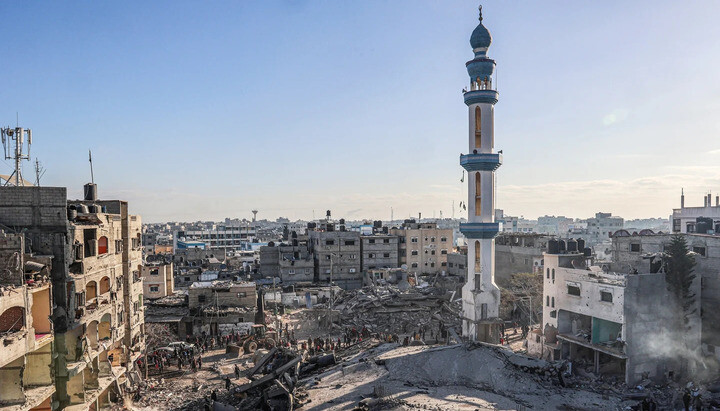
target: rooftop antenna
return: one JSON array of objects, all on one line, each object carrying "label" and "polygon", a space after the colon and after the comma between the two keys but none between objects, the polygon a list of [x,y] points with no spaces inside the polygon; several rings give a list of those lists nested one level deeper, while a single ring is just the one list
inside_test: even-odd
[{"label": "rooftop antenna", "polygon": [[92,157],[91,150],[89,150],[89,159],[91,175],[91,183],[94,184],[94,178],[92,161]]},{"label": "rooftop antenna", "polygon": [[46,171],[42,166],[38,159],[36,158],[35,166],[36,178],[36,186],[40,187],[40,181],[41,177],[45,174]]},{"label": "rooftop antenna", "polygon": [[[11,128],[9,126],[0,130],[0,136],[3,146],[3,154],[6,159],[13,159],[15,163],[15,167],[13,172],[4,185],[8,186],[14,176],[15,186],[25,185],[22,175],[21,168],[21,160],[30,160],[30,149],[32,142],[32,133],[30,129],[24,129],[18,126]],[[27,138],[27,143],[25,149],[25,138]]]}]

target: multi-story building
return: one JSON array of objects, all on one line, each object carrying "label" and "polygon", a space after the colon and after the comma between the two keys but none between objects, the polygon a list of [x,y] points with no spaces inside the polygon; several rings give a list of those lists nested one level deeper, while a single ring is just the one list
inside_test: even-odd
[{"label": "multi-story building", "polygon": [[66,188],[50,187],[0,187],[0,223],[23,233],[28,248],[35,254],[53,256],[51,269],[53,309],[52,316],[54,339],[52,368],[54,372],[55,385],[54,408],[81,409],[100,409],[120,396],[118,379],[131,370],[144,348],[141,264],[142,256],[140,217],[129,214],[127,202],[117,200],[99,201],[96,196],[97,190],[95,184],[87,184],[85,200],[67,201]]},{"label": "multi-story building", "polygon": [[143,280],[143,294],[146,299],[155,299],[174,294],[174,280],[173,265],[170,261],[169,263],[146,265],[141,267],[141,273]]},{"label": "multi-story building", "polygon": [[363,235],[360,237],[361,243],[361,270],[365,271],[373,269],[388,268],[395,268],[399,267],[399,237],[395,235],[383,234],[375,234],[373,235]]},{"label": "multi-story building", "polygon": [[52,354],[52,346],[54,339],[51,317],[53,304],[51,294],[50,271],[52,259],[47,256],[35,256],[26,252],[27,248],[24,235],[20,233],[13,233],[8,229],[0,229],[0,281],[0,286],[3,290],[0,300],[0,338],[2,345],[0,352],[0,400],[0,408],[7,409],[38,410],[51,410],[52,396],[55,391]]},{"label": "multi-story building", "polygon": [[186,329],[196,335],[206,332],[211,335],[221,335],[237,331],[237,324],[241,322],[249,322],[254,320],[255,312],[257,305],[257,293],[255,283],[249,282],[217,281],[209,281],[205,282],[197,282],[191,285],[188,290],[188,306],[192,315],[190,323],[186,325]]},{"label": "multi-story building", "polygon": [[720,233],[720,196],[715,196],[715,206],[712,205],[712,195],[708,194],[703,197],[704,207],[685,207],[685,199],[684,192],[681,193],[681,205],[679,209],[674,209],[670,218],[672,225],[672,232],[679,233],[696,233],[707,234]]},{"label": "multi-story building", "polygon": [[361,248],[359,232],[347,231],[341,229],[336,231],[332,222],[318,224],[308,232],[309,249],[314,258],[314,282],[331,282],[345,289],[362,288],[363,279],[360,260]]},{"label": "multi-story building", "polygon": [[436,223],[418,223],[413,220],[406,220],[400,228],[391,228],[389,234],[399,238],[399,264],[407,266],[408,273],[419,274],[437,274],[447,269],[447,254],[453,250],[453,229],[439,229]]},{"label": "multi-story building", "polygon": [[188,241],[198,241],[205,244],[205,248],[214,249],[237,250],[237,251],[248,250],[252,248],[252,243],[256,241],[256,228],[250,224],[238,226],[214,225],[208,228],[201,227],[191,228],[174,232],[174,238],[177,246],[177,241],[180,240],[184,243]]},{"label": "multi-story building", "polygon": [[559,236],[567,236],[574,219],[563,216],[545,216],[538,217],[536,231],[538,233]]},{"label": "multi-story building", "polygon": [[[587,264],[588,256],[576,251],[561,252],[551,246],[545,256],[545,268],[543,290],[543,327],[528,336],[528,350],[530,354],[553,360],[564,359],[570,360],[575,366],[590,365],[595,373],[618,375],[629,385],[647,378],[661,379],[680,371],[680,366],[674,360],[680,347],[700,347],[700,301],[696,301],[696,312],[689,315],[688,329],[683,334],[684,341],[668,341],[662,330],[668,324],[672,324],[678,314],[675,310],[667,308],[670,298],[664,273],[651,272],[649,262],[640,270],[629,272],[612,272]],[[693,283],[691,291],[699,295],[700,283],[699,279]],[[665,342],[658,344],[665,337]]]},{"label": "multi-story building", "polygon": [[597,212],[594,218],[587,218],[587,230],[586,234],[577,235],[585,240],[587,245],[591,247],[595,245],[609,240],[614,232],[624,227],[624,218],[617,216],[612,216],[611,213],[607,213]]}]

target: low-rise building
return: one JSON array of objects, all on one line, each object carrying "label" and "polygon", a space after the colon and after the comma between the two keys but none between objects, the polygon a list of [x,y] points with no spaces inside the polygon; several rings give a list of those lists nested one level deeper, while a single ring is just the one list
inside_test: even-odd
[{"label": "low-rise building", "polygon": [[167,263],[165,264],[156,264],[143,266],[141,269],[141,274],[143,278],[143,294],[146,299],[155,299],[174,294],[174,282],[173,263]]}]

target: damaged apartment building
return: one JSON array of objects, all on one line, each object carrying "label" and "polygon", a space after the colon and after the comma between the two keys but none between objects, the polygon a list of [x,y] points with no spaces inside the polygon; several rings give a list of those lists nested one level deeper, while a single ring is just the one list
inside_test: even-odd
[{"label": "damaged apartment building", "polygon": [[[12,401],[19,401],[19,386],[36,387],[54,381],[54,393],[51,403],[51,409],[103,409],[124,393],[118,391],[129,380],[126,376],[144,348],[143,284],[140,273],[142,261],[140,216],[129,215],[127,202],[117,200],[101,201],[97,199],[97,187],[89,183],[85,188],[85,200],[68,201],[66,189],[58,187],[0,187],[0,224],[13,229],[8,235],[21,234],[25,243],[20,249],[29,259],[49,268],[52,288],[36,292],[28,288],[33,298],[13,302],[17,293],[4,294],[0,299],[18,322],[7,331],[18,329],[22,325],[28,334],[33,331],[34,344],[26,342],[24,350],[32,349],[25,360],[10,363],[22,367]],[[48,351],[43,334],[52,334],[52,362]],[[53,310],[42,308],[51,297]],[[45,375],[49,367],[52,376]],[[18,350],[9,350],[14,356]],[[46,368],[38,366],[41,361]]]},{"label": "damaged apartment building", "polygon": [[[530,333],[527,340],[529,354],[551,360],[569,360],[573,367],[597,374],[614,375],[628,384],[633,384],[646,378],[657,379],[671,378],[680,367],[675,361],[681,342],[669,340],[663,333],[663,327],[674,322],[678,313],[668,308],[669,295],[664,273],[652,272],[649,264],[632,267],[620,264],[615,267],[601,267],[593,265],[589,250],[575,240],[553,240],[548,240],[548,250],[544,256],[543,291],[543,323],[541,328]],[[697,347],[700,343],[700,302],[696,301],[697,311],[689,316],[688,329],[684,336],[688,347]],[[694,282],[692,291],[700,295],[700,280]]]},{"label": "damaged apartment building", "polygon": [[[188,290],[188,306],[191,316],[183,320],[185,324],[185,332],[189,335],[199,335],[203,333],[214,335],[225,334],[238,331],[238,323],[254,321],[257,304],[257,294],[255,282],[215,281],[197,282],[191,285]],[[185,335],[179,329],[180,336]]]},{"label": "damaged apartment building", "polygon": [[50,271],[53,257],[45,255],[36,255],[28,251],[24,235],[20,233],[12,233],[9,228],[0,226],[0,288],[0,354],[0,408],[35,410],[50,410],[52,406],[52,397],[55,391],[52,357],[53,332],[51,318],[53,305],[51,292]]}]

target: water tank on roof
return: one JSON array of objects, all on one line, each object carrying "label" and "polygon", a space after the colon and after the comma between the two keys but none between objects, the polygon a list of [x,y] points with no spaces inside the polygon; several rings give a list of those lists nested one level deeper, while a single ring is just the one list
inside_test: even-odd
[{"label": "water tank on roof", "polygon": [[270,247],[274,247],[275,245],[276,244],[272,241],[270,241],[269,243],[268,241],[268,246]]},{"label": "water tank on roof", "polygon": [[566,243],[568,252],[577,252],[578,248],[578,246],[577,241],[573,239],[569,239]]},{"label": "water tank on roof", "polygon": [[711,218],[703,217],[699,217],[697,218],[696,219],[696,228],[695,232],[701,234],[707,234],[709,230],[713,230],[714,225],[713,224],[713,219]]},{"label": "water tank on roof", "polygon": [[89,209],[87,205],[82,204],[78,204],[77,207],[78,214],[79,213],[85,214],[89,213]]},{"label": "water tank on roof", "polygon": [[84,185],[84,200],[87,201],[96,201],[97,199],[97,185],[92,183],[89,183]]},{"label": "water tank on roof", "polygon": [[585,240],[581,238],[579,238],[575,241],[577,241],[577,249],[580,251],[584,251],[585,247]]},{"label": "water tank on roof", "polygon": [[591,257],[592,255],[592,249],[588,247],[584,247],[586,248],[583,248],[583,253],[585,257]]},{"label": "water tank on roof", "polygon": [[95,204],[90,204],[88,207],[90,213],[96,213],[100,212],[99,206]]},{"label": "water tank on roof", "polygon": [[339,224],[343,225],[344,223],[345,225],[345,220],[346,219],[342,218],[339,220]]},{"label": "water tank on roof", "polygon": [[76,219],[77,217],[77,211],[75,206],[73,205],[71,205],[67,210],[67,214],[68,220],[72,221]]},{"label": "water tank on roof", "polygon": [[559,240],[559,251],[560,253],[564,253],[567,249],[566,241],[564,240]]},{"label": "water tank on roof", "polygon": [[548,241],[548,243],[547,250],[548,254],[559,254],[559,241],[554,239],[552,239]]},{"label": "water tank on roof", "polygon": [[382,226],[382,222],[381,220],[378,220],[374,221],[374,227],[377,228],[381,228]]}]

